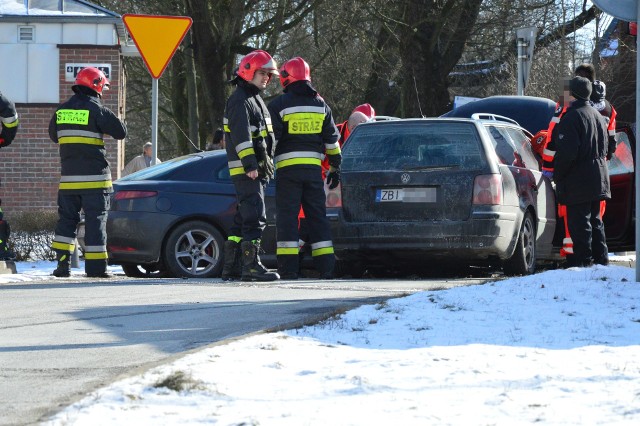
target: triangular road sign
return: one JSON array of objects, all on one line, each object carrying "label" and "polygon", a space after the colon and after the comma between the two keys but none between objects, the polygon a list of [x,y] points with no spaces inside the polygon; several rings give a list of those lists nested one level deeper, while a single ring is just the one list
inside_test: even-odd
[{"label": "triangular road sign", "polygon": [[175,16],[143,15],[125,14],[122,18],[127,29],[138,49],[149,71],[153,77],[157,79],[161,76],[178,47],[192,24],[191,17]]}]

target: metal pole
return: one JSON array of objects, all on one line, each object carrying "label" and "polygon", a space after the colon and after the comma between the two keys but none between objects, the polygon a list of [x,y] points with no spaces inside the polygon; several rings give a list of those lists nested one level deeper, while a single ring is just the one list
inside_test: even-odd
[{"label": "metal pole", "polygon": [[523,80],[524,69],[523,71],[524,64],[523,66],[523,50],[524,48],[522,39],[517,38],[517,54],[518,58],[517,65],[517,95],[521,97],[524,93]]},{"label": "metal pole", "polygon": [[158,118],[158,79],[152,77],[152,126],[151,131],[152,153],[151,165],[155,165],[158,151],[157,142]]},{"label": "metal pole", "polygon": [[[635,93],[636,97],[636,114],[635,118],[636,128],[636,143],[635,166],[635,210],[636,220],[635,224],[636,228],[635,236],[636,258],[636,282],[640,282],[640,265],[637,263],[640,259],[640,222],[638,219],[638,215],[640,211],[640,198],[639,194],[640,186],[640,173],[637,166],[640,164],[640,151],[638,147],[637,137],[638,133],[638,124],[640,120],[640,54],[638,54],[638,43],[636,38],[636,89]],[[637,8],[636,13],[636,23],[640,18],[640,1],[636,1]]]}]

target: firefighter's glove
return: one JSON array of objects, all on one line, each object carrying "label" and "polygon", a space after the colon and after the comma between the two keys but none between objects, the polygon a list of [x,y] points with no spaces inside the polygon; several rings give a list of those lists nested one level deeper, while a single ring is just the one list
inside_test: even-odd
[{"label": "firefighter's glove", "polygon": [[264,160],[268,157],[267,152],[267,147],[264,141],[256,142],[254,140],[254,150],[256,158],[256,159],[259,163]]},{"label": "firefighter's glove", "polygon": [[270,179],[274,177],[275,168],[273,161],[270,157],[265,154],[265,159],[258,161],[258,169],[259,177],[264,178],[268,178]]},{"label": "firefighter's glove", "polygon": [[334,189],[339,185],[340,181],[340,170],[339,168],[335,168],[331,166],[328,174],[327,175],[326,182],[328,186],[329,189]]}]

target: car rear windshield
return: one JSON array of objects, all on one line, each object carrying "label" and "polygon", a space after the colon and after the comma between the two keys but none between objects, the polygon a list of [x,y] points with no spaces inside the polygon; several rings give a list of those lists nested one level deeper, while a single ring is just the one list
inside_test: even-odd
[{"label": "car rear windshield", "polygon": [[377,125],[360,126],[350,137],[343,151],[343,170],[372,171],[389,169],[406,170],[414,170],[449,167],[464,170],[473,170],[483,167],[484,163],[478,134],[473,123],[451,122],[396,122]]}]

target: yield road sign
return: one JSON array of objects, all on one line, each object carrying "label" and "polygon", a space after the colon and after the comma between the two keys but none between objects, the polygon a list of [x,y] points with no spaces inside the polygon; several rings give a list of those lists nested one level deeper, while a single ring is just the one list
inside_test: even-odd
[{"label": "yield road sign", "polygon": [[145,15],[125,14],[122,18],[127,29],[138,49],[147,67],[153,78],[157,79],[161,76],[178,47],[192,24],[191,17],[175,16]]}]

